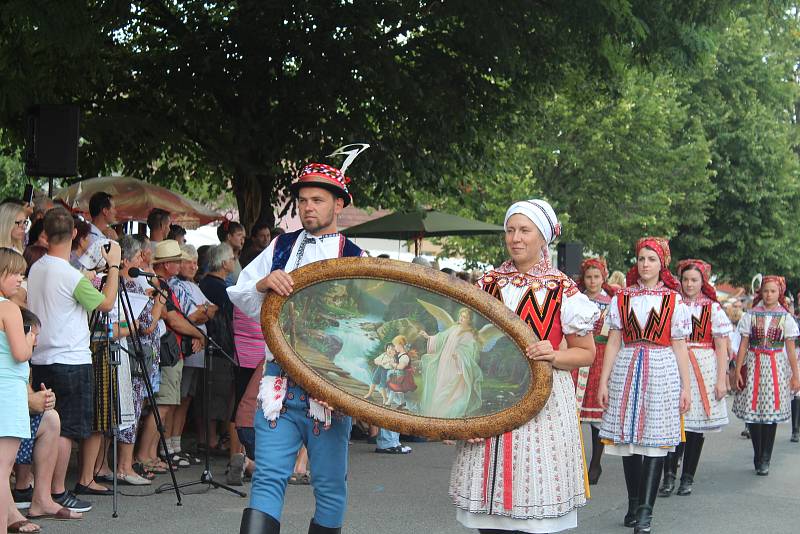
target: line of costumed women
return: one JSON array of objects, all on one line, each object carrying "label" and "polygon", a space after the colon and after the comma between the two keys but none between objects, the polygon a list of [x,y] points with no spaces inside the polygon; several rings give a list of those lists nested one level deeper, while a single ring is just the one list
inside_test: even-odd
[{"label": "line of costumed women", "polygon": [[[486,273],[478,283],[479,287],[501,301],[531,327],[541,341],[526,349],[527,357],[553,364],[553,383],[551,395],[543,408],[531,421],[512,431],[489,439],[460,443],[451,475],[450,494],[457,508],[457,518],[464,526],[484,532],[506,531],[536,533],[551,533],[577,527],[577,508],[585,505],[588,493],[571,370],[591,363],[594,356],[592,332],[600,311],[579,290],[575,282],[551,265],[547,247],[560,233],[559,223],[550,205],[541,199],[514,203],[505,215],[505,241],[511,260]],[[559,345],[565,337],[567,348],[559,350]]]},{"label": "line of costumed women", "polygon": [[592,455],[588,471],[589,484],[593,485],[597,483],[602,471],[601,460],[604,446],[599,436],[600,423],[602,422],[603,409],[600,405],[597,398],[598,387],[602,370],[605,349],[608,338],[608,326],[606,322],[607,311],[615,291],[608,283],[608,267],[603,257],[585,259],[582,263],[578,285],[585,295],[596,305],[601,312],[593,331],[596,350],[594,361],[591,366],[574,370],[572,374],[576,387],[576,396],[581,422],[590,424],[592,437]]},{"label": "line of costumed women", "polygon": [[605,407],[600,436],[606,442],[605,453],[622,457],[629,502],[624,524],[635,529],[636,534],[651,532],[651,521],[665,456],[681,442],[681,414],[689,408],[690,393],[686,339],[691,333],[689,309],[682,302],[678,282],[669,271],[670,251],[666,238],[641,238],[636,246],[637,264],[627,273],[627,287],[616,294],[609,307],[608,319],[610,331],[598,393],[600,404]]},{"label": "line of costumed women", "polygon": [[726,375],[728,358],[727,347],[727,338],[733,328],[727,316],[718,302],[716,292],[710,283],[711,265],[699,259],[687,259],[678,262],[678,274],[680,278],[683,299],[691,314],[691,333],[687,341],[690,364],[691,407],[684,417],[684,424],[686,441],[667,457],[664,466],[664,480],[658,496],[669,497],[675,488],[678,465],[682,457],[682,473],[677,494],[683,496],[691,494],[694,480],[706,433],[720,432],[723,426],[728,424]]},{"label": "line of costumed women", "polygon": [[757,474],[763,476],[768,475],[777,424],[789,420],[792,394],[800,389],[800,375],[796,353],[795,340],[800,334],[797,323],[788,310],[785,298],[786,284],[782,276],[769,275],[764,277],[754,300],[752,309],[746,312],[738,323],[738,329],[742,337],[736,363],[737,391],[732,408],[735,415],[747,423],[754,451],[754,466]]}]

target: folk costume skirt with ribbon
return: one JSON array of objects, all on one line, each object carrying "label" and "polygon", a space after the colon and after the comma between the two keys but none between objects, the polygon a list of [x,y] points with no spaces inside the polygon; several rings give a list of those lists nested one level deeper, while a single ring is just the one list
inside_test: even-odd
[{"label": "folk costume skirt with ribbon", "polygon": [[791,407],[790,379],[792,374],[787,355],[783,348],[757,347],[750,346],[745,357],[743,372],[745,379],[745,387],[736,394],[733,405],[733,411],[736,416],[748,423],[772,424],[786,421],[790,418]]},{"label": "folk costume skirt with ribbon", "polygon": [[607,445],[605,453],[623,456],[638,454],[649,456],[664,456],[681,442],[681,419],[679,411],[680,378],[676,357],[671,347],[641,342],[624,345],[618,354],[609,381],[609,401],[601,425],[600,436]]},{"label": "folk costume skirt with ribbon", "polygon": [[[572,376],[568,371],[553,369],[553,390],[543,409],[531,421],[512,431],[474,444],[461,441],[451,475],[449,494],[458,508],[458,519],[467,526],[473,528],[503,528],[496,520],[506,518],[532,520],[522,528],[515,522],[513,529],[528,532],[555,532],[577,526],[577,507],[585,505],[587,497],[584,464]],[[493,522],[485,527],[481,522],[482,517]]]},{"label": "folk costume skirt with ribbon", "polygon": [[717,360],[713,345],[705,343],[688,343],[690,366],[691,407],[684,417],[684,426],[686,431],[699,433],[718,432],[729,423],[726,398],[716,401],[715,391],[717,376]]}]

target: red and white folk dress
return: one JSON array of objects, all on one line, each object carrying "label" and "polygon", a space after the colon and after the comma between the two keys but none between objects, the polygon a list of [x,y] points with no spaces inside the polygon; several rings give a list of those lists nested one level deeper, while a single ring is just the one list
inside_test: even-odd
[{"label": "red and white folk dress", "polygon": [[[586,503],[584,464],[576,410],[574,387],[570,372],[553,368],[552,392],[545,406],[531,421],[512,431],[476,444],[460,443],[451,475],[450,495],[457,507],[457,519],[467,528],[513,530],[536,533],[556,532],[577,527],[577,509]],[[529,324],[539,337],[550,341],[556,349],[565,334],[590,335],[600,311],[577,287],[571,279],[551,266],[546,258],[527,273],[518,273],[511,261],[486,274],[478,283],[481,288],[497,298]]]},{"label": "red and white folk dress", "polygon": [[608,329],[606,325],[607,311],[612,299],[605,291],[601,290],[600,294],[590,300],[597,306],[601,313],[594,325],[594,338],[596,351],[595,358],[591,366],[572,371],[576,386],[576,397],[580,413],[580,420],[584,423],[590,423],[597,427],[602,421],[603,410],[599,404],[597,395],[604,358],[605,349],[608,338]]},{"label": "red and white folk dress", "polygon": [[600,438],[607,442],[606,453],[623,456],[638,454],[650,456],[664,456],[680,443],[681,435],[679,405],[681,383],[676,356],[671,347],[672,339],[684,339],[691,334],[689,313],[679,294],[660,283],[652,289],[638,284],[621,290],[613,298],[609,308],[608,319],[610,330],[621,330],[623,344],[615,360],[608,383],[609,401],[601,423]]},{"label": "red and white folk dress", "polygon": [[706,296],[702,295],[693,301],[684,301],[691,314],[692,331],[687,340],[690,363],[691,407],[684,417],[684,426],[687,431],[699,433],[715,432],[728,423],[728,416],[726,398],[716,401],[715,390],[718,373],[716,353],[714,347],[714,340],[719,337],[727,338],[732,330],[732,325],[719,304]]}]

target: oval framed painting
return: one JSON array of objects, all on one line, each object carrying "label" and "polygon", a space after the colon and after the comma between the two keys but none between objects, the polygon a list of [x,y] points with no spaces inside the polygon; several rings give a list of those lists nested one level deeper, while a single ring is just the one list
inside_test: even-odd
[{"label": "oval framed painting", "polygon": [[263,302],[261,317],[262,329],[268,346],[283,369],[314,398],[321,399],[344,413],[374,425],[407,434],[437,439],[463,439],[495,436],[524,424],[539,412],[548,399],[553,382],[550,363],[529,361],[523,349],[537,340],[532,330],[501,302],[472,285],[430,268],[389,259],[367,258],[339,258],[312,263],[290,273],[294,281],[294,292],[286,298],[270,292]]}]

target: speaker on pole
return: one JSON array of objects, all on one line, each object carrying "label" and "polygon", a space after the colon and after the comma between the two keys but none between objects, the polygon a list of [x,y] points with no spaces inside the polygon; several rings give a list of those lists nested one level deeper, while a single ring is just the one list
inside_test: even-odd
[{"label": "speaker on pole", "polygon": [[75,105],[37,105],[30,108],[27,113],[26,122],[25,173],[30,176],[57,177],[70,177],[78,175],[77,164],[78,158],[79,122],[79,107]]},{"label": "speaker on pole", "polygon": [[557,246],[557,263],[558,269],[570,277],[574,278],[580,274],[580,268],[583,257],[583,246],[581,242],[560,242]]}]

